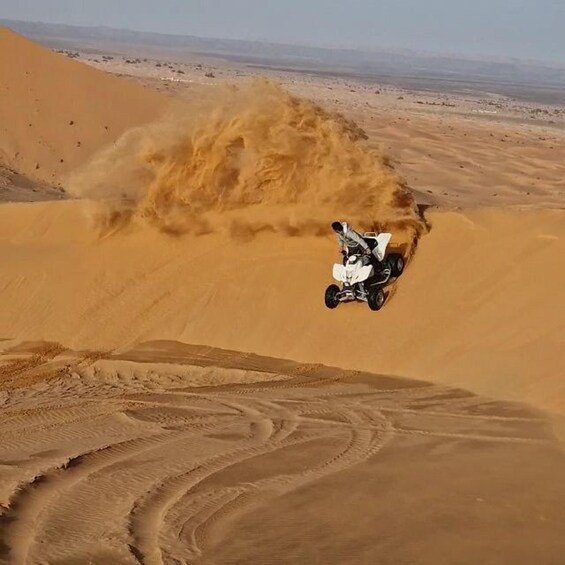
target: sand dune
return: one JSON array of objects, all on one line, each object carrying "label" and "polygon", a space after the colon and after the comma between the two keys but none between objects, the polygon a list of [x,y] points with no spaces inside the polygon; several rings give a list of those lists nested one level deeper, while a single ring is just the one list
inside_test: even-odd
[{"label": "sand dune", "polygon": [[[13,564],[70,562],[91,563],[336,563],[415,562],[427,564],[449,559],[460,564],[557,562],[562,554],[558,543],[563,517],[563,475],[565,460],[544,416],[524,407],[491,401],[442,386],[320,366],[299,364],[209,348],[184,346],[170,342],[155,342],[117,356],[97,356],[31,346],[9,351],[10,361],[0,369],[0,375],[44,374],[48,381],[3,399],[0,490],[0,504],[10,508],[0,516],[0,557]],[[154,365],[156,360],[169,366],[169,375]]]},{"label": "sand dune", "polygon": [[88,227],[87,204],[77,202],[25,205],[5,205],[0,208],[0,286],[3,304],[0,314],[0,336],[16,340],[50,340],[73,348],[113,349],[152,339],[170,339],[294,359],[445,382],[494,396],[525,400],[557,411],[565,408],[561,374],[565,329],[562,312],[565,272],[558,263],[565,246],[565,217],[562,211],[505,211],[494,209],[455,212],[430,211],[427,215],[432,231],[421,239],[417,254],[383,312],[371,314],[365,305],[346,305],[331,313],[323,305],[323,290],[331,281],[331,265],[338,255],[332,237],[285,237],[267,232],[246,243],[223,233],[178,238],[144,227],[101,239]]},{"label": "sand dune", "polygon": [[[403,117],[397,113],[379,111],[371,120],[361,118],[360,123],[379,147],[394,157],[398,170],[420,194],[419,201],[451,207],[500,206],[547,208],[565,208],[563,182],[565,171],[565,137],[563,130],[537,128],[526,123],[508,124],[442,116],[419,116]],[[352,114],[356,120],[358,113]]]},{"label": "sand dune", "polygon": [[[270,85],[236,91],[220,89],[192,102],[194,110],[120,136],[128,128],[153,119],[166,104],[160,95],[57,56],[0,28],[0,153],[8,195],[17,182],[35,191],[31,176],[50,184],[73,172],[68,188],[83,199],[0,205],[0,562],[12,565],[55,563],[132,564],[211,563],[557,563],[562,556],[565,382],[562,377],[565,346],[565,211],[560,208],[560,162],[548,169],[529,209],[476,207],[492,201],[486,191],[498,190],[505,204],[526,204],[523,193],[537,167],[553,161],[548,147],[514,164],[514,150],[490,152],[480,132],[471,144],[412,127],[371,129],[369,144],[357,125]],[[327,223],[339,213],[368,227],[391,227],[396,245],[412,258],[402,278],[389,288],[385,308],[376,314],[361,303],[327,311],[322,298],[338,253]],[[426,179],[421,194],[434,203],[465,202],[464,209],[418,209],[405,184],[376,147],[383,139],[405,153],[407,173]],[[461,187],[449,194],[435,194],[469,165]],[[505,157],[499,171],[496,155]]]},{"label": "sand dune", "polygon": [[0,27],[0,162],[34,178],[50,183],[60,183],[64,175],[91,157],[94,152],[114,141],[128,128],[153,120],[164,107],[167,99],[150,90],[73,61],[62,55],[56,54],[25,39],[6,28]]}]

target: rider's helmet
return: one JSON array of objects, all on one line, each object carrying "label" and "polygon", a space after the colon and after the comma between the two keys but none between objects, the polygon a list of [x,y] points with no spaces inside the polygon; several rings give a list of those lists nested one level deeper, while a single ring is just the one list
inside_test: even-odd
[{"label": "rider's helmet", "polygon": [[337,222],[333,222],[331,226],[333,230],[337,233],[343,233],[345,232],[347,228],[347,224],[345,222],[341,222],[335,221]]}]

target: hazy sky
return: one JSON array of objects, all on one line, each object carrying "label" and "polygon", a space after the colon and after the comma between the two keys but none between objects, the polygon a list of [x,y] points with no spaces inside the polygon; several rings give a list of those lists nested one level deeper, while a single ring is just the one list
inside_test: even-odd
[{"label": "hazy sky", "polygon": [[0,16],[5,18],[95,26],[101,25],[147,31],[229,38],[253,39],[306,44],[372,48],[403,48],[433,52],[559,61],[565,63],[565,0],[36,0],[0,0]]}]

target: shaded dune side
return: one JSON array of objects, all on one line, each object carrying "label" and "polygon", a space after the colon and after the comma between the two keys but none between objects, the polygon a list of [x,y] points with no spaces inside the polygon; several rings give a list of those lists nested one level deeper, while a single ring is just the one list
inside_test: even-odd
[{"label": "shaded dune side", "polygon": [[139,85],[84,65],[27,40],[4,27],[0,27],[0,162],[9,167],[32,178],[53,184],[62,182],[64,176],[91,157],[93,153],[115,140],[127,129],[155,119],[169,102],[167,98]]},{"label": "shaded dune side", "polygon": [[226,226],[233,235],[249,237],[260,231],[272,231],[295,235],[327,233],[329,223],[336,219],[346,220],[363,229],[393,230],[397,242],[411,243],[423,230],[411,193],[383,156],[371,150],[363,142],[366,136],[357,126],[338,115],[332,115],[309,101],[292,96],[273,83],[258,81],[239,89],[225,87],[195,95],[166,118],[152,125],[128,132],[117,143],[97,156],[82,170],[70,178],[69,189],[73,194],[103,203],[97,214],[97,223],[104,229],[119,227],[133,220],[148,223],[167,233],[207,233]]},{"label": "shaded dune side", "polygon": [[323,304],[323,288],[332,281],[330,268],[337,254],[333,237],[285,237],[265,232],[246,244],[222,234],[173,238],[154,229],[133,229],[102,240],[84,226],[83,202],[0,206],[0,337],[16,340],[43,340],[61,343],[67,347],[108,350],[156,339],[167,339],[277,357],[443,382],[495,397],[524,400],[549,409],[564,410],[565,388],[562,372],[565,347],[565,324],[560,307],[565,302],[565,271],[557,260],[565,254],[565,217],[562,211],[524,211],[480,210],[460,212],[427,212],[432,231],[420,240],[418,251],[384,309],[375,315],[362,303],[328,311]]}]

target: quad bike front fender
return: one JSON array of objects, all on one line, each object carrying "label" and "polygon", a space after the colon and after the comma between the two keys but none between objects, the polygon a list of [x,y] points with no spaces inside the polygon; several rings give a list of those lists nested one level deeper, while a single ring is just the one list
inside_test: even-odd
[{"label": "quad bike front fender", "polygon": [[355,271],[354,275],[350,279],[350,284],[356,284],[364,281],[371,277],[373,272],[373,268],[370,264]]},{"label": "quad bike front fender", "polygon": [[347,270],[345,266],[338,264],[334,264],[333,271],[333,276],[335,280],[345,283],[354,284],[365,281],[372,275],[373,271],[373,267],[369,265],[362,267],[356,270],[348,280],[347,274]]}]

